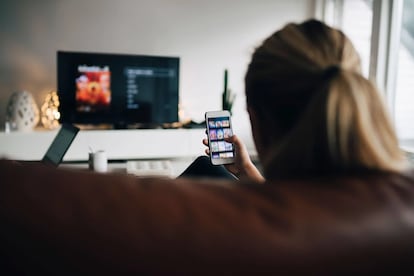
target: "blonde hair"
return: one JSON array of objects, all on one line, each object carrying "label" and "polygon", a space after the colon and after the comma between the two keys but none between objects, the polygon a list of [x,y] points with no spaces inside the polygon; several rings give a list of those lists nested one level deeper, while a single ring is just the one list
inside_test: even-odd
[{"label": "blonde hair", "polygon": [[350,40],[341,32],[315,20],[310,20],[300,24],[289,24],[268,38],[254,53],[245,78],[247,103],[250,109],[254,111],[262,127],[260,128],[263,146],[270,150],[262,162],[266,177],[286,175],[333,173],[366,170],[400,171],[406,167],[404,155],[398,145],[398,141],[381,95],[374,84],[361,75],[359,57]]}]

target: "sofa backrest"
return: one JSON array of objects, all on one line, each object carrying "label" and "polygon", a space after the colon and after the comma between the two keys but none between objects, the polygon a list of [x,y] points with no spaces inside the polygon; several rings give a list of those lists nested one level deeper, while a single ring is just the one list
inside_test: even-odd
[{"label": "sofa backrest", "polygon": [[376,272],[397,272],[414,267],[414,178],[412,174],[378,174],[338,178],[330,177],[310,180],[278,181],[261,185],[250,183],[212,180],[139,178],[120,174],[100,174],[84,171],[53,169],[31,164],[23,165],[8,161],[0,161],[0,270],[25,273],[64,274],[128,273],[200,275],[205,274],[277,274],[282,275],[305,274],[342,274]]}]

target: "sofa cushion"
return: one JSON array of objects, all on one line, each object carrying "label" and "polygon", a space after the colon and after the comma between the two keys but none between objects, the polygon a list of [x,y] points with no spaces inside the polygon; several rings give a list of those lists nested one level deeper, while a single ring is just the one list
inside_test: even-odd
[{"label": "sofa cushion", "polygon": [[116,173],[100,174],[87,171],[48,168],[37,164],[24,164],[3,160],[0,164],[0,238],[1,270],[26,273],[64,274],[85,273],[204,274],[257,273],[272,274],[346,274],[358,272],[397,272],[414,267],[412,260],[414,255],[414,173],[399,174],[381,173],[347,177],[324,177],[305,180],[282,180],[264,184],[206,179],[179,179],[143,178]]}]

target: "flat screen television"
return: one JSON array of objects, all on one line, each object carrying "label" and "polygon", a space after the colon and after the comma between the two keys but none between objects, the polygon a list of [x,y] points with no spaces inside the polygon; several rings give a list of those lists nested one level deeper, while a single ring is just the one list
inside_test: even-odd
[{"label": "flat screen television", "polygon": [[126,128],[130,126],[152,126],[156,127],[165,124],[178,122],[179,83],[179,58],[157,56],[103,53],[57,51],[57,87],[60,104],[59,109],[61,115],[60,122],[65,123],[95,125],[100,124],[111,125],[116,128]]}]

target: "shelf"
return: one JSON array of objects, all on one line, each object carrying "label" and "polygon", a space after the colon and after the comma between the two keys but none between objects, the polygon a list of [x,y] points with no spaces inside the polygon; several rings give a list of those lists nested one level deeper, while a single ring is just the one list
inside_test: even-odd
[{"label": "shelf", "polygon": [[[107,151],[108,160],[154,159],[167,158],[175,158],[192,157],[204,154],[205,147],[202,143],[202,140],[205,136],[205,129],[128,129],[126,130],[81,130],[78,134],[65,156],[63,161],[87,161],[89,152],[91,148],[95,151],[102,149]],[[38,130],[31,132],[20,132],[0,133],[0,157],[21,160],[40,160],[43,156],[56,134],[58,130]]]}]

